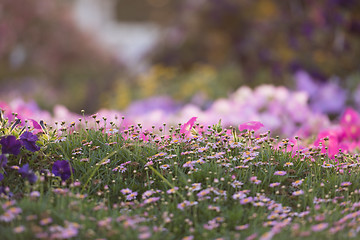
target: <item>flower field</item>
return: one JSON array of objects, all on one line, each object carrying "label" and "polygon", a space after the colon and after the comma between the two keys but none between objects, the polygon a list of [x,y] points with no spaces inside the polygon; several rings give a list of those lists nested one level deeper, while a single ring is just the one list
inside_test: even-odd
[{"label": "flower field", "polygon": [[[252,90],[243,86],[227,99],[215,101],[207,110],[197,109],[193,106],[179,107],[170,114],[165,115],[164,105],[139,115],[134,109],[128,108],[129,117],[123,117],[121,112],[104,110],[92,115],[70,113],[66,108],[59,106],[54,110],[54,115],[39,109],[36,104],[28,103],[19,100],[1,104],[0,204],[0,229],[3,239],[248,239],[286,239],[290,236],[295,239],[338,239],[357,238],[359,230],[360,210],[359,158],[357,153],[359,148],[360,115],[353,108],[347,108],[342,114],[338,122],[330,121],[326,115],[313,112],[307,103],[307,95],[303,92],[290,92],[284,88],[265,85]],[[187,120],[175,123],[175,118]],[[137,107],[140,113],[142,105],[138,102]]]},{"label": "flower field", "polygon": [[0,240],[56,239],[136,240],[217,240],[360,239],[360,1],[351,0],[291,1],[265,0],[173,0],[49,1],[1,0],[0,5]]}]

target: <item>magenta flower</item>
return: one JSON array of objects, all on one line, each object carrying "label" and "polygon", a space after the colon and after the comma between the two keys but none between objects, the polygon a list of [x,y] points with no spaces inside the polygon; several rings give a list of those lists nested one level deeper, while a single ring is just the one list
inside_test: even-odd
[{"label": "magenta flower", "polygon": [[347,108],[341,118],[340,122],[345,134],[345,136],[351,139],[357,139],[360,135],[360,114],[351,108]]},{"label": "magenta flower", "polygon": [[43,132],[43,130],[41,126],[38,122],[33,119],[28,119],[28,122],[31,127],[32,124],[33,129],[34,127],[33,131],[35,134],[41,132]]},{"label": "magenta flower", "polygon": [[32,133],[27,131],[25,131],[20,137],[20,139],[24,147],[28,150],[32,152],[34,152],[40,150],[40,147],[36,145],[36,141],[38,140],[38,137]]},{"label": "magenta flower", "polygon": [[239,129],[240,131],[247,130],[251,131],[252,130],[256,131],[261,128],[265,126],[260,122],[256,121],[249,121],[251,122],[244,123],[239,125]]},{"label": "magenta flower", "polygon": [[[328,130],[320,133],[319,134],[316,141],[314,143],[315,146],[319,146],[320,141],[322,144],[321,154],[322,153],[328,153],[329,157],[333,159],[336,154],[338,154],[340,146],[339,145],[338,134],[336,131]],[[327,138],[328,140],[326,141],[323,139]],[[327,147],[327,151],[326,149],[325,147]]]},{"label": "magenta flower", "polygon": [[71,167],[69,162],[65,160],[59,161],[61,160],[59,160],[55,162],[52,169],[52,173],[56,176],[60,176],[63,181],[65,181],[69,178],[71,177]]},{"label": "magenta flower", "polygon": [[186,137],[187,136],[189,135],[191,130],[194,125],[196,120],[197,120],[197,117],[192,117],[189,121],[182,126],[180,130],[180,133],[184,133]]},{"label": "magenta flower", "polygon": [[19,140],[17,140],[15,136],[9,135],[10,136],[5,136],[1,138],[0,143],[2,146],[2,153],[4,154],[8,153],[9,154],[18,155],[22,146],[22,142]]},{"label": "magenta flower", "polygon": [[358,113],[353,109],[349,107],[349,108],[346,109],[342,116],[340,121],[341,125],[349,125],[358,124],[360,121],[360,117]]}]

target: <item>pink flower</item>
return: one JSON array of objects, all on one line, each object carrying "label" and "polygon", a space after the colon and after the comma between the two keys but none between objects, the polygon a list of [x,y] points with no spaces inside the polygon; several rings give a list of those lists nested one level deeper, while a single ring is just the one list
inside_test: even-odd
[{"label": "pink flower", "polygon": [[184,136],[189,136],[192,128],[193,127],[195,122],[197,119],[197,117],[192,117],[189,121],[182,126],[180,130],[180,133],[184,133],[186,135]]},{"label": "pink flower", "polygon": [[345,133],[345,137],[347,137],[351,139],[355,139],[359,138],[360,134],[360,116],[358,112],[351,108],[347,108],[341,118],[340,123],[343,128]]},{"label": "pink flower", "polygon": [[[339,152],[339,137],[337,132],[333,130],[328,130],[320,133],[319,134],[316,141],[314,143],[315,146],[319,146],[320,143],[322,143],[322,146],[321,153],[328,153],[329,156],[329,157],[333,159],[335,155]],[[329,148],[328,149],[328,152],[327,151],[325,147]],[[326,141],[323,139],[327,138],[327,140]]]},{"label": "pink flower", "polygon": [[340,121],[341,125],[349,125],[358,124],[360,121],[360,117],[358,113],[353,109],[349,107],[349,108],[346,109],[342,116]]},{"label": "pink flower", "polygon": [[265,126],[260,122],[256,121],[249,121],[251,122],[247,122],[239,125],[239,130],[241,131],[246,130],[250,130],[248,131],[252,130],[256,131],[261,128]]}]

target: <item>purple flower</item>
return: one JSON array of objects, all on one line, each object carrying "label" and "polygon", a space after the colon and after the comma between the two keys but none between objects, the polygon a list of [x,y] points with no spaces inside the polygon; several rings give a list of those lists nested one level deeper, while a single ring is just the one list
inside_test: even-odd
[{"label": "purple flower", "polygon": [[0,181],[2,181],[4,177],[3,174],[0,173]]},{"label": "purple flower", "polygon": [[0,157],[0,168],[6,166],[8,160],[6,156],[3,154],[1,154]]},{"label": "purple flower", "polygon": [[26,164],[22,166],[18,171],[22,176],[22,177],[27,179],[31,184],[35,183],[37,179],[37,177],[29,167],[29,164]]},{"label": "purple flower", "polygon": [[59,160],[55,162],[52,169],[52,173],[56,176],[60,176],[63,181],[67,180],[71,175],[71,169],[70,164],[68,161],[64,160],[61,161]]},{"label": "purple flower", "polygon": [[40,147],[36,145],[36,141],[38,140],[38,137],[32,133],[27,131],[25,131],[20,137],[20,139],[22,142],[25,148],[30,151],[34,152],[40,150]]},{"label": "purple flower", "polygon": [[275,174],[273,175],[283,176],[287,174],[287,172],[285,171],[277,171],[273,173]]},{"label": "purple flower", "polygon": [[5,136],[1,138],[0,143],[2,146],[2,152],[3,154],[10,153],[8,154],[18,155],[20,152],[20,148],[22,147],[22,143],[19,139],[18,141],[15,136],[9,135],[10,136]]}]

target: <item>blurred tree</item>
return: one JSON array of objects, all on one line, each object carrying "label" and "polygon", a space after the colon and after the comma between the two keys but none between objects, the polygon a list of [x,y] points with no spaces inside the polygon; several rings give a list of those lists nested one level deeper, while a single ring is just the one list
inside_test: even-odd
[{"label": "blurred tree", "polygon": [[218,0],[196,1],[188,0],[178,10],[179,16],[174,26],[169,26],[168,32],[150,57],[153,62],[173,66],[178,66],[186,70],[193,68],[194,64],[198,62],[207,63],[219,68],[231,63],[236,63],[244,71],[248,85],[252,82],[271,81],[278,84],[286,83],[287,75],[300,68],[306,70],[319,80],[324,80],[333,75],[345,77],[352,73],[360,70],[359,57],[360,59],[360,1],[354,0],[294,0],[290,1],[274,0]]},{"label": "blurred tree", "polygon": [[181,5],[182,0],[115,0],[116,8],[115,14],[118,21],[133,22],[155,22],[161,25],[167,24],[173,21],[177,14],[178,9]]},{"label": "blurred tree", "polygon": [[[99,96],[105,91],[109,90],[116,75],[121,69],[121,64],[115,61],[110,54],[99,48],[91,38],[79,30],[74,22],[70,13],[70,7],[65,1],[29,0],[1,0],[0,5],[0,79],[2,95],[6,90],[26,84],[31,86],[23,91],[24,97],[33,89],[41,90],[38,99],[42,105],[48,108],[53,104],[60,103],[67,105],[71,110],[79,111],[84,108],[91,112],[96,110],[99,106]],[[54,93],[47,96],[45,91],[51,91]]]}]

